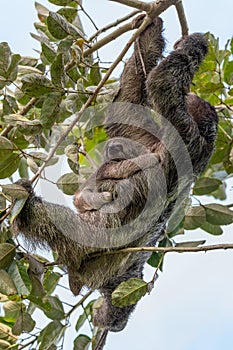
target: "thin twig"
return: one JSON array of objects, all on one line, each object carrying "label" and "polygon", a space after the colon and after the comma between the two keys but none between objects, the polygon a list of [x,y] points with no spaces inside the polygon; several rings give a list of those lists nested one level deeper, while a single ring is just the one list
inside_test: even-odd
[{"label": "thin twig", "polygon": [[90,15],[87,13],[82,5],[82,3],[81,5],[79,1],[78,4],[80,7],[80,8],[86,16],[90,21],[96,30],[98,30],[98,27],[97,26]]},{"label": "thin twig", "polygon": [[117,26],[123,22],[127,20],[140,13],[140,11],[139,10],[135,10],[127,15],[119,19],[118,19],[112,23],[111,23],[100,29],[90,37],[88,41],[90,42],[98,36],[108,30],[116,26]]},{"label": "thin twig", "polygon": [[222,250],[233,249],[233,244],[219,244],[215,245],[212,245],[196,247],[175,247],[177,246],[171,247],[138,247],[126,248],[113,251],[97,253],[89,256],[92,258],[105,255],[111,255],[124,253],[145,252],[155,252],[170,253],[175,252],[179,253],[198,252],[204,252],[216,250]]},{"label": "thin twig", "polygon": [[161,266],[165,256],[165,253],[163,253],[160,259],[156,269],[153,275],[152,279],[148,284],[148,293],[150,294],[152,290],[154,287],[155,283],[157,280],[159,276],[158,274],[158,270],[159,270]]},{"label": "thin twig", "polygon": [[91,290],[89,291],[83,296],[79,302],[72,307],[70,311],[66,314],[66,318],[68,318],[77,308],[83,304],[83,302],[94,292]]},{"label": "thin twig", "polygon": [[32,345],[36,342],[37,338],[37,336],[35,336],[35,338],[29,342],[21,346],[19,344],[19,350],[25,349],[26,348],[31,345]]}]

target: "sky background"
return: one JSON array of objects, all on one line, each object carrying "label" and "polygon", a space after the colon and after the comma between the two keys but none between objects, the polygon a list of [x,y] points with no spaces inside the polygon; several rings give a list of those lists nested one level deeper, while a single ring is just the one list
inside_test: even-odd
[{"label": "sky background", "polygon": [[[233,251],[222,251],[205,253],[181,254],[173,253],[166,256],[164,267],[164,271],[160,276],[150,296],[146,296],[138,305],[125,330],[120,333],[109,335],[105,349],[109,350],[130,349],[139,350],[143,349],[176,350],[233,350]],[[8,41],[13,52],[31,56],[37,55],[33,49],[39,49],[38,44],[30,37],[29,32],[35,32],[32,22],[37,21],[33,0],[1,0],[2,4],[0,14],[0,41]],[[220,38],[222,47],[233,34],[232,26],[233,0],[194,0],[183,0],[191,33],[196,31],[203,32],[209,31]],[[130,11],[125,6],[105,0],[83,0],[83,6],[95,21],[99,28],[115,20]],[[180,36],[180,28],[174,8],[170,8],[163,16],[165,23],[165,36],[167,40],[167,53],[173,44]],[[211,236],[201,231],[189,231],[184,238],[179,236],[179,240],[193,240],[206,239],[209,244],[214,244],[233,241],[233,227],[226,227],[224,235],[217,237]],[[106,61],[112,61],[127,40],[128,35],[124,35],[120,40],[116,40],[101,51],[101,58]],[[63,197],[59,193],[43,189],[42,193],[45,199],[61,203]],[[83,23],[89,35],[95,31],[87,18],[82,16]],[[228,181],[228,203],[233,203],[233,181]],[[74,332],[71,326],[64,350],[71,350],[71,337],[74,337]],[[145,271],[145,278],[148,282],[153,277],[153,269],[147,267]],[[50,9],[59,9],[45,0],[38,1]],[[69,302],[75,303],[76,298],[69,296]],[[212,202],[213,198],[205,198],[205,202]],[[114,72],[115,77],[120,74],[119,69]],[[71,320],[75,325],[75,320]],[[85,328],[81,331],[85,332]]]}]

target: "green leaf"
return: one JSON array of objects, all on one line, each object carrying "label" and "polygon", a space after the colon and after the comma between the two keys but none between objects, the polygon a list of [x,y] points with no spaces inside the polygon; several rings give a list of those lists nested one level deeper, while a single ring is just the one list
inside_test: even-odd
[{"label": "green leaf", "polygon": [[74,341],[74,345],[73,350],[88,350],[90,345],[91,345],[91,338],[90,338],[86,335],[80,334],[79,336],[78,334],[78,338],[77,336]]},{"label": "green leaf", "polygon": [[229,106],[233,106],[233,97],[228,97],[230,98],[226,98],[224,101],[224,105],[225,104]]},{"label": "green leaf", "polygon": [[9,67],[7,71],[7,77],[10,82],[14,82],[12,81],[16,80],[18,72],[18,64],[21,58],[21,56],[17,54],[13,54],[11,57],[11,62]]},{"label": "green leaf", "polygon": [[1,350],[10,349],[10,345],[12,345],[10,343],[4,340],[1,340],[0,338],[0,348]]},{"label": "green leaf", "polygon": [[112,304],[115,306],[119,307],[123,307],[135,304],[147,293],[147,289],[148,287],[147,283],[142,280],[138,278],[131,278],[125,282],[123,282],[113,291],[112,296]]},{"label": "green leaf", "polygon": [[17,293],[20,295],[25,296],[29,295],[29,293],[31,289],[31,283],[27,273],[27,265],[26,267],[23,260],[18,261],[18,260],[12,263],[9,268],[8,271],[9,274],[13,280],[17,290]]},{"label": "green leaf", "polygon": [[2,162],[0,162],[0,179],[4,179],[9,177],[17,170],[19,165],[20,159],[19,155],[16,153],[14,153],[4,161]]},{"label": "green leaf", "polygon": [[226,66],[224,68],[224,80],[227,84],[232,85],[233,83],[233,61],[229,61],[231,62],[227,62]]},{"label": "green leaf", "polygon": [[4,270],[0,270],[0,293],[4,294],[5,295],[13,295],[17,293],[17,291],[15,287],[14,283],[9,274]]},{"label": "green leaf", "polygon": [[4,194],[9,196],[15,199],[23,199],[28,197],[28,191],[22,186],[15,184],[10,184],[8,185],[2,185],[2,191]]},{"label": "green leaf", "polygon": [[45,275],[43,281],[43,286],[47,293],[51,294],[54,290],[56,288],[57,284],[62,276],[62,275],[57,272],[55,272],[48,270]]},{"label": "green leaf", "polygon": [[153,252],[149,259],[148,258],[147,263],[151,266],[155,268],[159,267],[159,268],[162,272],[162,268],[163,262],[161,262],[161,260],[164,254],[160,252]]},{"label": "green leaf", "polygon": [[182,235],[183,229],[183,224],[185,213],[185,208],[187,205],[186,201],[184,201],[177,207],[179,208],[175,207],[170,218],[169,218],[166,230],[168,233],[170,238],[171,237],[172,237],[180,232],[181,232]]},{"label": "green leaf", "polygon": [[212,178],[204,177],[205,178],[200,178],[196,180],[195,185],[193,189],[193,194],[196,195],[206,195],[211,193],[219,188],[219,187],[222,183],[220,180]]},{"label": "green leaf", "polygon": [[36,323],[32,318],[30,314],[26,312],[21,312],[16,321],[12,329],[12,333],[16,335],[20,335],[23,332],[31,332],[34,328],[36,324]]},{"label": "green leaf", "polygon": [[16,251],[15,250],[15,246],[11,244],[7,243],[4,243],[0,244],[0,269],[4,269],[9,266],[12,262],[15,256]]},{"label": "green leaf", "polygon": [[52,64],[50,68],[50,70],[52,81],[54,85],[62,88],[65,82],[65,73],[64,66],[63,53],[61,53],[57,55]]},{"label": "green leaf", "polygon": [[52,93],[47,96],[43,104],[41,109],[41,113],[40,120],[44,128],[50,129],[54,124],[56,120],[58,112],[59,112],[60,105],[62,98],[60,93]]},{"label": "green leaf", "polygon": [[90,72],[90,78],[89,76],[90,85],[92,85],[97,86],[101,80],[102,78],[99,67],[99,63],[97,62],[91,67]]},{"label": "green leaf", "polygon": [[16,113],[18,110],[18,105],[15,98],[9,95],[5,95],[3,101],[2,100],[3,106],[3,115],[7,115],[9,114]]},{"label": "green leaf", "polygon": [[213,235],[220,235],[224,232],[223,231],[221,227],[217,225],[213,225],[208,222],[205,222],[201,227],[201,229]]},{"label": "green leaf", "polygon": [[34,304],[41,309],[43,310],[41,311],[50,311],[51,309],[51,304],[48,302],[46,297],[44,298],[42,298],[31,294],[27,296],[27,299],[33,303]]},{"label": "green leaf", "polygon": [[35,67],[38,63],[38,59],[33,57],[25,56],[21,56],[21,61],[20,59],[19,65],[26,66]]},{"label": "green leaf", "polygon": [[48,28],[51,34],[57,39],[63,39],[67,37],[70,34],[69,29],[69,24],[65,18],[57,13],[51,12],[50,11],[47,21]]},{"label": "green leaf", "polygon": [[0,163],[2,163],[4,161],[12,154],[14,147],[12,143],[6,137],[0,136]]},{"label": "green leaf", "polygon": [[8,342],[11,344],[15,344],[17,340],[17,337],[12,334],[11,328],[6,325],[5,325],[1,323],[0,324],[0,339]]},{"label": "green leaf", "polygon": [[5,211],[6,207],[6,199],[0,191],[0,212]]},{"label": "green leaf", "polygon": [[7,322],[15,322],[15,321],[22,311],[26,309],[26,306],[21,302],[7,301],[9,302],[4,303],[3,307],[5,315],[4,318]]},{"label": "green leaf", "polygon": [[226,191],[226,187],[227,187],[225,182],[224,181],[217,190],[212,193],[213,197],[217,199],[224,200],[227,198]]},{"label": "green leaf", "polygon": [[[4,42],[1,42],[0,45],[0,76],[7,78],[7,71],[11,61],[11,51],[9,46],[8,43]],[[1,87],[0,87],[1,89],[4,85]]]},{"label": "green leaf", "polygon": [[70,168],[73,172],[75,174],[79,175],[80,172],[78,171],[80,170],[79,163],[75,162],[74,162],[70,159],[68,157],[67,161]]},{"label": "green leaf", "polygon": [[97,300],[93,300],[89,302],[85,308],[84,311],[79,317],[76,324],[75,328],[78,333],[79,330],[83,325],[88,318],[88,317],[92,315],[93,305],[96,301]]},{"label": "green leaf", "polygon": [[52,296],[48,296],[47,299],[48,301],[51,305],[51,310],[49,311],[44,311],[45,315],[49,318],[53,320],[61,320],[65,318],[65,315],[63,306],[62,302],[57,298],[59,297]]},{"label": "green leaf", "polygon": [[209,94],[213,94],[217,91],[219,90],[221,91],[224,87],[223,83],[220,82],[216,83],[208,81],[210,82],[206,83],[203,87],[203,90],[204,92]]},{"label": "green leaf", "polygon": [[63,16],[67,19],[69,23],[72,23],[75,19],[78,13],[77,9],[75,8],[69,7],[65,7],[60,9],[56,12],[59,14]]},{"label": "green leaf", "polygon": [[57,345],[62,337],[65,330],[65,328],[59,321],[55,320],[54,321],[48,324],[41,332],[38,338],[38,343],[40,343],[39,350],[49,350],[50,346],[55,345]]},{"label": "green leaf", "polygon": [[41,4],[37,2],[35,2],[35,7],[37,11],[38,18],[39,18],[41,22],[45,22],[47,17],[48,17],[49,13],[49,11],[46,7]]},{"label": "green leaf", "polygon": [[206,218],[205,209],[201,206],[193,206],[195,207],[190,207],[187,211],[185,216],[184,227],[185,229],[189,230],[193,230],[199,227],[205,222]]},{"label": "green leaf", "polygon": [[[77,83],[77,81],[78,81],[81,76],[82,78],[82,73],[80,71],[77,67],[71,67],[73,68],[69,69],[68,73],[67,71],[66,73],[73,82]],[[80,96],[76,96],[76,99],[80,98],[78,99],[81,100]],[[83,101],[80,102],[83,103]]]},{"label": "green leaf", "polygon": [[25,149],[27,148],[29,144],[28,140],[25,139],[24,135],[15,127],[13,127],[10,131],[8,135],[8,138],[20,149]]},{"label": "green leaf", "polygon": [[229,95],[232,96],[233,96],[233,88],[231,88],[228,92]]},{"label": "green leaf", "polygon": [[197,247],[201,245],[205,244],[206,241],[205,240],[202,240],[198,241],[190,241],[177,243],[176,242],[175,247]]},{"label": "green leaf", "polygon": [[49,0],[50,3],[60,6],[65,6],[71,3],[73,0]]},{"label": "green leaf", "polygon": [[65,151],[65,155],[71,160],[72,160],[73,163],[78,164],[79,164],[79,148],[77,144],[71,144],[67,146],[66,145]]},{"label": "green leaf", "polygon": [[232,223],[233,221],[233,211],[232,211],[227,207],[223,205],[217,204],[209,204],[204,206],[206,213],[206,221],[213,225],[227,225]]},{"label": "green leaf", "polygon": [[[42,280],[44,272],[44,264],[38,260],[29,255],[28,254],[27,258],[29,261],[29,267],[27,271],[29,277],[32,285],[31,294],[32,295],[36,297],[42,298],[46,293],[45,292],[42,284]],[[51,306],[48,310],[50,311],[51,310]],[[43,301],[48,302],[47,300],[43,300]]]},{"label": "green leaf", "polygon": [[63,175],[58,179],[56,184],[59,189],[63,191],[63,193],[70,195],[73,195],[78,188],[79,184],[78,183],[79,178],[76,174],[72,173],[68,173]]},{"label": "green leaf", "polygon": [[25,135],[36,135],[42,132],[42,126],[39,120],[31,120],[19,114],[11,114],[4,117],[4,118],[7,123],[13,126],[17,126],[19,131]]},{"label": "green leaf", "polygon": [[10,223],[12,224],[13,222],[19,214],[23,208],[27,200],[27,198],[22,198],[24,199],[19,199],[15,201],[14,206],[11,212],[10,219]]},{"label": "green leaf", "polygon": [[27,162],[25,158],[22,158],[20,162],[18,171],[19,171],[20,178],[30,179],[29,178],[28,167]]},{"label": "green leaf", "polygon": [[56,57],[56,52],[51,45],[46,42],[47,43],[43,42],[41,44],[42,49],[42,53],[46,59],[47,59],[49,63],[52,63]]},{"label": "green leaf", "polygon": [[70,35],[76,39],[80,38],[80,37],[84,39],[83,37],[83,33],[76,27],[68,22],[65,17],[62,16],[58,13],[53,12],[49,11],[49,16],[47,19],[47,23],[49,31],[53,36],[54,38],[59,39],[63,39]]},{"label": "green leaf", "polygon": [[57,89],[48,78],[42,75],[36,74],[30,74],[23,77],[22,78],[22,91],[32,97],[39,97],[57,91]]}]

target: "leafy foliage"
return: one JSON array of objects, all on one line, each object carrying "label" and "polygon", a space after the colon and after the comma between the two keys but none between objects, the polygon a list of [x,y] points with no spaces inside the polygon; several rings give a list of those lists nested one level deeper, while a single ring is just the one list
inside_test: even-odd
[{"label": "leafy foliage", "polygon": [[[39,22],[34,24],[38,33],[30,35],[41,44],[40,58],[25,57],[12,53],[8,43],[0,43],[0,87],[1,91],[0,108],[0,178],[12,183],[12,177],[27,177],[45,163],[50,148],[60,139],[65,127],[73,118],[73,114],[80,110],[102,78],[104,71],[100,69],[100,61],[85,53],[87,49],[94,42],[87,42],[78,12],[81,2],[69,0],[48,0],[59,7],[58,12],[52,12],[41,4],[36,3]],[[11,223],[25,204],[27,194],[20,192],[16,185],[4,185],[0,194],[0,278],[0,301],[3,306],[3,314],[0,318],[0,349],[18,349],[18,343],[25,345],[23,333],[31,333],[30,345],[41,350],[55,350],[62,342],[69,324],[69,317],[78,307],[83,309],[76,321],[77,336],[74,342],[74,349],[87,349],[95,344],[99,336],[99,329],[93,328],[92,338],[79,332],[86,320],[91,325],[94,300],[85,302],[85,297],[75,305],[69,307],[56,295],[61,278],[66,274],[62,267],[51,266],[44,257],[26,254],[24,249],[13,239],[4,218],[9,209],[7,206],[11,195],[18,200],[11,214]],[[195,183],[191,197],[194,198],[171,219],[163,240],[159,243],[160,247],[177,245],[173,238],[187,230],[203,229],[207,234],[222,235],[222,226],[232,224],[233,220],[233,211],[221,202],[227,198],[226,183],[233,170],[233,133],[232,122],[233,100],[233,39],[227,43],[224,49],[220,49],[218,39],[210,34],[210,46],[209,53],[194,80],[193,91],[216,107],[220,118],[216,150],[205,172]],[[116,87],[110,79],[90,108],[86,110],[78,124],[60,145],[46,166],[54,166],[62,156],[66,161],[71,171],[57,178],[57,187],[66,194],[71,195],[76,191],[79,185],[92,171],[91,166],[100,159],[101,143],[107,138],[102,125],[105,103],[112,99]],[[119,285],[112,295],[112,302],[120,307],[135,303],[150,290],[149,284],[139,279],[132,279]],[[36,310],[43,314],[46,321],[45,326],[38,335],[33,314]],[[148,263],[161,269],[164,255],[160,253],[153,253]],[[198,246],[205,241],[179,243],[180,246]],[[201,204],[203,195],[208,196],[210,204]],[[92,164],[84,155],[95,148],[95,152],[90,152]]]}]

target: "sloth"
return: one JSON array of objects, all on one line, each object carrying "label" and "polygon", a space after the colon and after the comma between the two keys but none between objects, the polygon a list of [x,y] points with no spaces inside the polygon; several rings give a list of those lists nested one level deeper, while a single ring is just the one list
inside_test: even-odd
[{"label": "sloth", "polygon": [[216,112],[210,104],[189,92],[193,77],[207,53],[207,40],[205,35],[197,33],[184,37],[167,57],[163,58],[164,41],[162,33],[162,20],[156,17],[140,35],[135,43],[133,55],[126,64],[120,82],[120,90],[106,116],[106,130],[110,139],[105,148],[103,164],[99,168],[78,191],[74,196],[74,203],[78,210],[78,214],[72,210],[61,205],[49,203],[36,196],[29,181],[21,179],[17,182],[27,189],[29,196],[22,210],[13,223],[13,232],[17,234],[21,233],[32,246],[48,247],[58,253],[60,263],[66,266],[68,271],[70,288],[76,296],[83,286],[99,290],[103,297],[100,307],[94,309],[93,324],[114,332],[121,331],[126,325],[130,315],[136,306],[117,307],[112,304],[111,294],[120,283],[134,277],[142,278],[144,264],[151,254],[146,252],[108,255],[103,253],[118,250],[125,247],[154,246],[165,230],[167,223],[173,212],[189,194],[191,184],[206,166],[213,152],[218,120]]},{"label": "sloth", "polygon": [[[113,178],[126,179],[138,171],[140,171],[140,167],[144,167],[148,166],[149,162],[144,156],[136,160],[140,162],[140,166],[133,161],[133,159],[151,152],[142,143],[122,137],[113,137],[105,143],[102,154],[103,156],[103,162],[105,169],[109,169],[110,171],[109,177]],[[113,199],[113,193],[99,190],[101,186],[97,178],[101,179],[102,175],[98,172],[91,175],[88,179],[79,189],[74,196],[74,204],[80,214],[87,211],[100,209],[104,205],[112,201]],[[128,162],[122,162],[123,167],[119,167],[119,162],[128,159],[132,160]],[[102,166],[100,172],[102,172],[103,168]],[[113,164],[117,164],[116,168]]]}]

